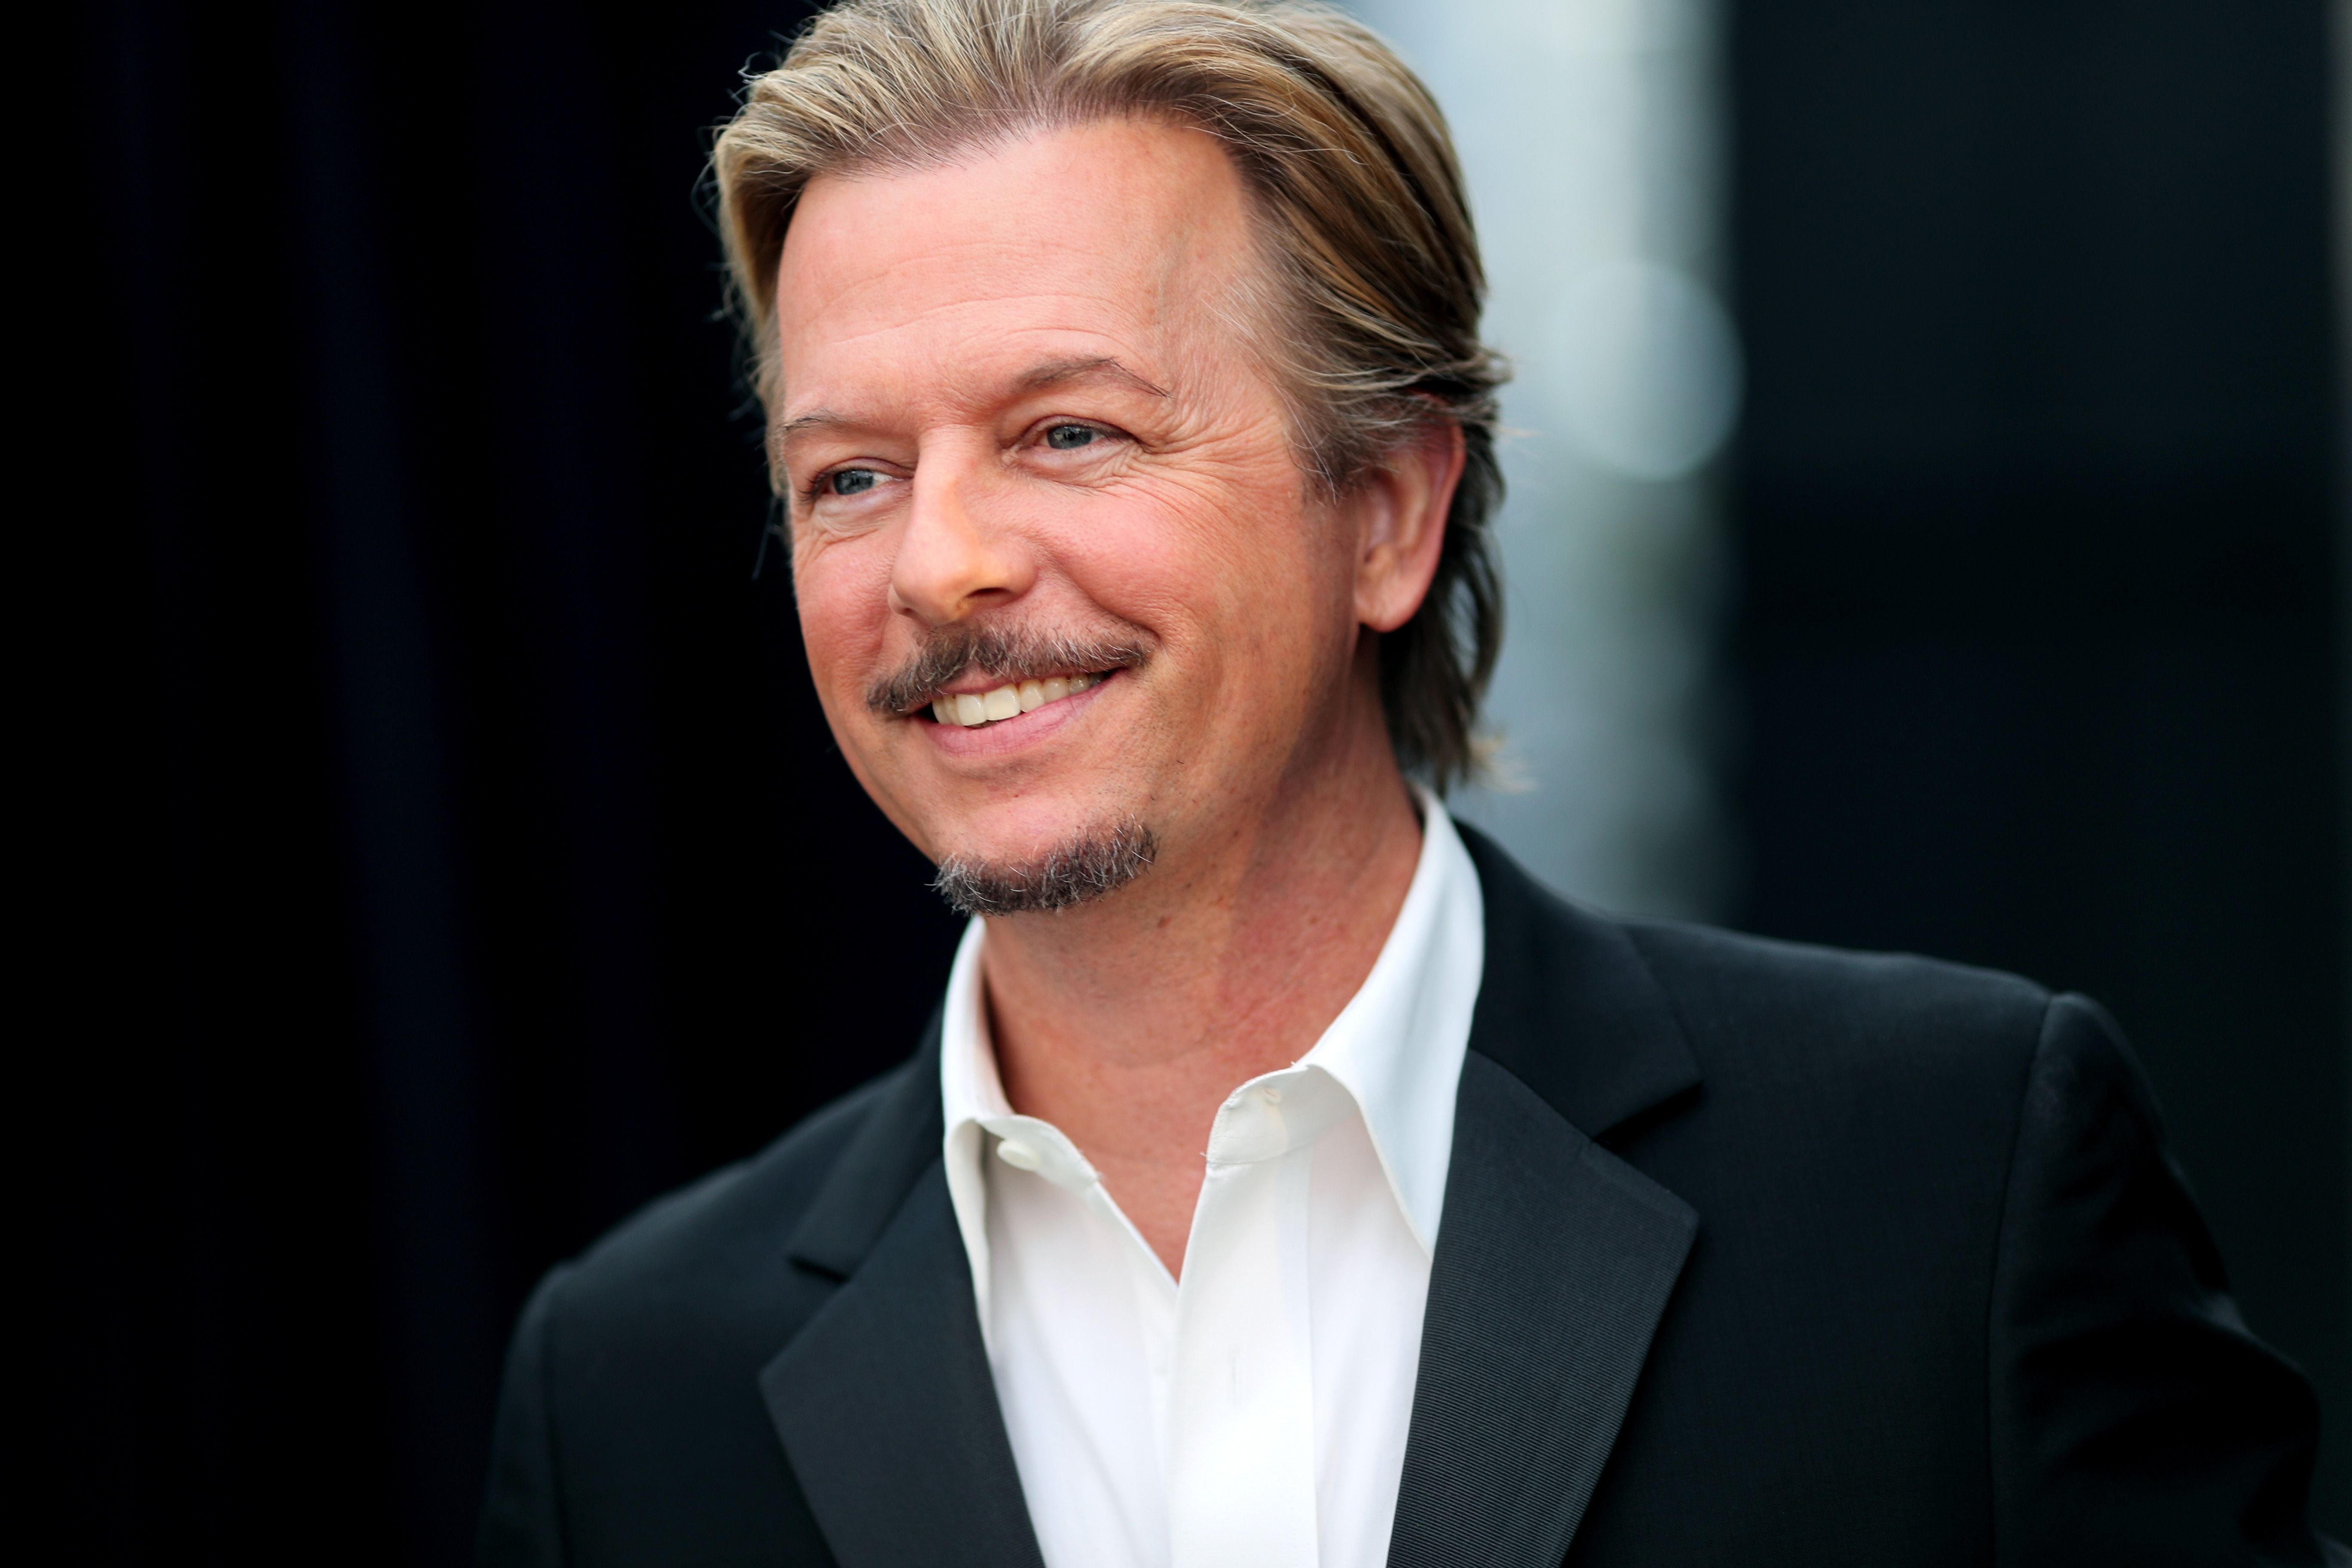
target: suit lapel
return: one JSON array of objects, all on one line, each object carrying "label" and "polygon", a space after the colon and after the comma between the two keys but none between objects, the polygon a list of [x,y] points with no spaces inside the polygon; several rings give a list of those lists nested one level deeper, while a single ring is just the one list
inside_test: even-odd
[{"label": "suit lapel", "polygon": [[1594,1140],[1633,1132],[1685,1102],[1698,1089],[1698,1070],[1664,996],[1623,928],[1574,910],[1545,892],[1481,836],[1463,830],[1481,876],[1487,927],[1486,968],[1457,1101],[1455,1131],[1389,1563],[1391,1568],[1549,1568],[1561,1563],[1600,1479],[1698,1225],[1695,1211]]},{"label": "suit lapel", "polygon": [[761,1393],[814,1513],[842,1568],[895,1568],[907,1563],[948,1563],[1043,1568],[979,1327],[970,1270],[940,1164],[936,1030],[900,1083],[885,1094],[794,1236],[791,1253],[801,1267],[845,1278],[842,1286],[760,1375]]},{"label": "suit lapel", "polygon": [[1474,1014],[1471,1045],[1512,1073],[1582,1133],[1611,1146],[1684,1103],[1700,1086],[1700,1072],[1672,1007],[1624,924],[1572,907],[1539,885],[1482,834],[1464,825],[1458,829],[1479,873],[1486,927],[1485,970]]},{"label": "suit lapel", "polygon": [[1697,1225],[1689,1206],[1584,1136],[1511,1074],[1475,1050],[1465,1061],[1443,1225],[1433,1268],[1411,1426],[1388,1563],[1393,1568],[1530,1568],[1560,1563],[1597,1483]]}]

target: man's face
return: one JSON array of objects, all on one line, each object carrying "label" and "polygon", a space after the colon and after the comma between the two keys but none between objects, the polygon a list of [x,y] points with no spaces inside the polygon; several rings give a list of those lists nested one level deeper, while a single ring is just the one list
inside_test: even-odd
[{"label": "man's face", "polygon": [[[927,855],[1013,869],[1125,823],[1150,828],[1170,872],[1200,845],[1243,847],[1280,789],[1365,719],[1355,669],[1357,527],[1314,492],[1297,466],[1278,387],[1250,346],[1244,300],[1256,268],[1243,184],[1219,144],[1199,131],[1117,120],[1050,133],[918,173],[816,180],[802,196],[779,267],[780,446],[791,489],[796,593],[812,669],[834,733],[865,788]],[[969,728],[974,707],[999,714],[1026,679],[1027,710]]]}]

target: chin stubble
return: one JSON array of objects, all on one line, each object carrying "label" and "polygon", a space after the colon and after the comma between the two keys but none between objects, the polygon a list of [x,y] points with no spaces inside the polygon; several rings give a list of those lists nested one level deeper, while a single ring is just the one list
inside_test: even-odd
[{"label": "chin stubble", "polygon": [[971,918],[1063,910],[1104,897],[1135,879],[1154,862],[1157,837],[1141,821],[1130,818],[1109,827],[1087,832],[1057,846],[1037,859],[1015,863],[993,862],[952,856],[939,863],[932,886],[952,908]]}]

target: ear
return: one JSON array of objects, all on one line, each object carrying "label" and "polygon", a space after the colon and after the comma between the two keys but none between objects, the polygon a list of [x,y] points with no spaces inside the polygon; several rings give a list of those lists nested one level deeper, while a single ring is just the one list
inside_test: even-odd
[{"label": "ear", "polygon": [[1426,595],[1440,559],[1447,517],[1465,463],[1465,446],[1461,428],[1449,420],[1432,419],[1391,450],[1356,484],[1346,505],[1357,527],[1355,610],[1360,623],[1377,632],[1393,631],[1412,619]]}]

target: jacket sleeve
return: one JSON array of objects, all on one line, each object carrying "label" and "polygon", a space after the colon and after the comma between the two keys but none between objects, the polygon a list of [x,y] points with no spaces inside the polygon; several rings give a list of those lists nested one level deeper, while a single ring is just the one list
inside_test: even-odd
[{"label": "jacket sleeve", "polygon": [[2315,1397],[2304,1377],[2251,1334],[2229,1295],[2220,1256],[2171,1157],[2146,1081],[2110,1019],[2086,998],[2062,995],[2049,1005],[2024,1093],[1995,1262],[1989,1340],[1996,1561],[2005,1568],[2111,1563],[2217,1568],[2231,1564],[2352,1564],[2352,1554],[2314,1537],[2305,1510],[2319,1429]]},{"label": "jacket sleeve", "polygon": [[478,1529],[477,1556],[481,1568],[556,1568],[566,1562],[548,1389],[548,1340],[554,1300],[566,1270],[558,1268],[540,1284],[521,1314],[508,1357],[493,1434],[490,1470]]}]

